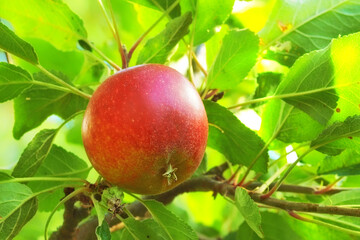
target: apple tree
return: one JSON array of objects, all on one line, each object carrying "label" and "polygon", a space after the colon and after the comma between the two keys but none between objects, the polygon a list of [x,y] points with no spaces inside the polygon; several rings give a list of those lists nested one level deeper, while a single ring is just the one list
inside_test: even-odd
[{"label": "apple tree", "polygon": [[293,0],[222,0],[0,0],[0,239],[160,239],[164,240],[201,239],[275,239],[279,240],[298,239],[360,239],[360,60],[360,0]]}]

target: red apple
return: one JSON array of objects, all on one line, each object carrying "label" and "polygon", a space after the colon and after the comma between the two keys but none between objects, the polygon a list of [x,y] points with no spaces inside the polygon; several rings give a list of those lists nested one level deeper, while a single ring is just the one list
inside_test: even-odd
[{"label": "red apple", "polygon": [[82,128],[82,136],[85,149],[90,160],[95,169],[109,182],[131,192],[142,194],[158,194],[171,189],[190,177],[198,167],[203,157],[206,145],[208,133],[208,125],[206,113],[202,101],[193,85],[177,71],[169,67],[157,64],[147,64],[126,69],[119,72],[110,77],[99,86],[92,96],[85,113]]}]

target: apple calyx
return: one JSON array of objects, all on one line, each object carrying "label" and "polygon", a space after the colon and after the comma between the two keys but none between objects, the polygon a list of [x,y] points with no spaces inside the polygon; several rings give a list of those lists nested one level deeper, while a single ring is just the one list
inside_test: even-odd
[{"label": "apple calyx", "polygon": [[168,184],[169,185],[173,184],[172,183],[177,181],[177,177],[175,173],[178,169],[177,168],[173,168],[171,164],[169,164],[166,172],[162,174],[162,176],[167,178]]}]

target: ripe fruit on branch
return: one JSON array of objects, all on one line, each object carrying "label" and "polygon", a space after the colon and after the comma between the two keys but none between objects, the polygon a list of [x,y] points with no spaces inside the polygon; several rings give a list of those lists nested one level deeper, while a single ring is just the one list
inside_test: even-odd
[{"label": "ripe fruit on branch", "polygon": [[82,128],[82,136],[85,149],[90,160],[95,169],[108,181],[124,189],[141,194],[158,194],[171,189],[191,176],[200,164],[205,150],[208,132],[208,125],[206,113],[202,102],[197,92],[188,80],[175,70],[169,67],[157,64],[147,64],[126,69],[119,72],[110,77],[100,85],[94,93],[85,112]]}]

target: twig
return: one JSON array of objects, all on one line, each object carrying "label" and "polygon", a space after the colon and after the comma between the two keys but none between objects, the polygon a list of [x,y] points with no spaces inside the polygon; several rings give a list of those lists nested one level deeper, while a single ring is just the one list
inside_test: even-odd
[{"label": "twig", "polygon": [[297,163],[309,153],[315,149],[316,148],[310,148],[300,156],[299,155],[298,159],[289,166],[284,174],[276,184],[271,189],[268,193],[262,195],[262,198],[265,199],[270,197],[279,187],[284,181],[291,172],[293,168],[297,165]]},{"label": "twig", "polygon": [[[145,199],[154,199],[163,203],[168,204],[173,201],[175,197],[181,194],[189,192],[204,192],[213,191],[230,198],[234,198],[235,189],[233,185],[229,184],[224,181],[218,181],[213,178],[208,176],[191,179],[181,184],[175,188],[165,193],[154,196],[146,196]],[[338,206],[326,206],[319,204],[310,203],[294,202],[272,198],[265,199],[261,199],[261,194],[255,193],[249,193],[253,200],[264,205],[278,208],[289,211],[309,212],[331,214],[343,215],[360,217],[360,209],[340,207]],[[97,218],[93,218],[86,222],[79,227],[76,235],[77,239],[88,240],[96,239],[94,232],[97,225]],[[282,184],[277,191],[282,191],[313,194],[316,190],[313,188]],[[142,217],[146,214],[146,208],[136,200],[127,207],[130,212],[135,216]],[[115,219],[109,214],[106,218],[110,226],[112,226],[119,223],[119,220]],[[350,189],[333,189],[325,194],[333,194],[341,191],[345,191]],[[261,183],[251,183],[247,188],[251,189],[261,185]],[[125,215],[121,217],[127,217]]]},{"label": "twig", "polygon": [[224,162],[224,163],[218,166],[216,166],[212,168],[205,173],[205,175],[215,175],[220,178],[223,178],[223,174],[229,167],[229,166],[228,162]]},{"label": "twig", "polygon": [[[45,225],[44,238],[45,240],[49,239],[47,237],[47,232],[49,224],[53,215],[60,206],[71,199],[76,197],[79,194],[88,190],[86,187],[83,187],[71,192],[66,196],[59,202],[58,203],[50,214],[47,220]],[[68,193],[67,190],[64,189],[64,192],[67,193]],[[71,190],[73,190],[72,187]],[[67,189],[69,189],[68,187]]]},{"label": "twig", "polygon": [[125,54],[124,48],[121,42],[120,36],[117,25],[114,12],[112,7],[111,2],[112,1],[108,0],[108,4],[110,9],[110,12],[113,23],[114,36],[117,43],[120,54],[122,61],[122,69],[127,68],[127,65],[128,67],[126,52]]},{"label": "twig", "polygon": [[196,23],[198,8],[198,4],[196,4],[195,11],[195,15],[193,19],[192,28],[192,30],[190,34],[190,42],[188,46],[188,55],[189,73],[189,80],[194,86],[194,73],[192,63],[193,51],[193,47],[195,32]]},{"label": "twig", "polygon": [[293,211],[290,211],[288,212],[290,216],[302,221],[308,222],[320,225],[343,232],[347,234],[350,234],[354,236],[360,236],[360,231],[351,230],[343,227],[325,222],[312,218],[307,218],[297,214],[297,213]]},{"label": "twig", "polygon": [[332,183],[325,187],[316,191],[315,190],[315,194],[321,194],[326,193],[326,192],[331,190],[336,184],[344,178],[344,176],[341,176]]},{"label": "twig", "polygon": [[[282,184],[278,189],[279,192],[289,192],[293,193],[310,194],[316,194],[316,189],[312,187],[300,186],[298,185]],[[355,189],[349,188],[332,188],[331,190],[323,193],[323,195],[331,195],[345,191],[353,190]],[[261,182],[253,182],[249,184],[248,184],[246,188],[249,190],[253,190],[263,185],[263,183]],[[269,188],[271,188],[277,183],[273,183],[271,184],[270,184]]]}]

